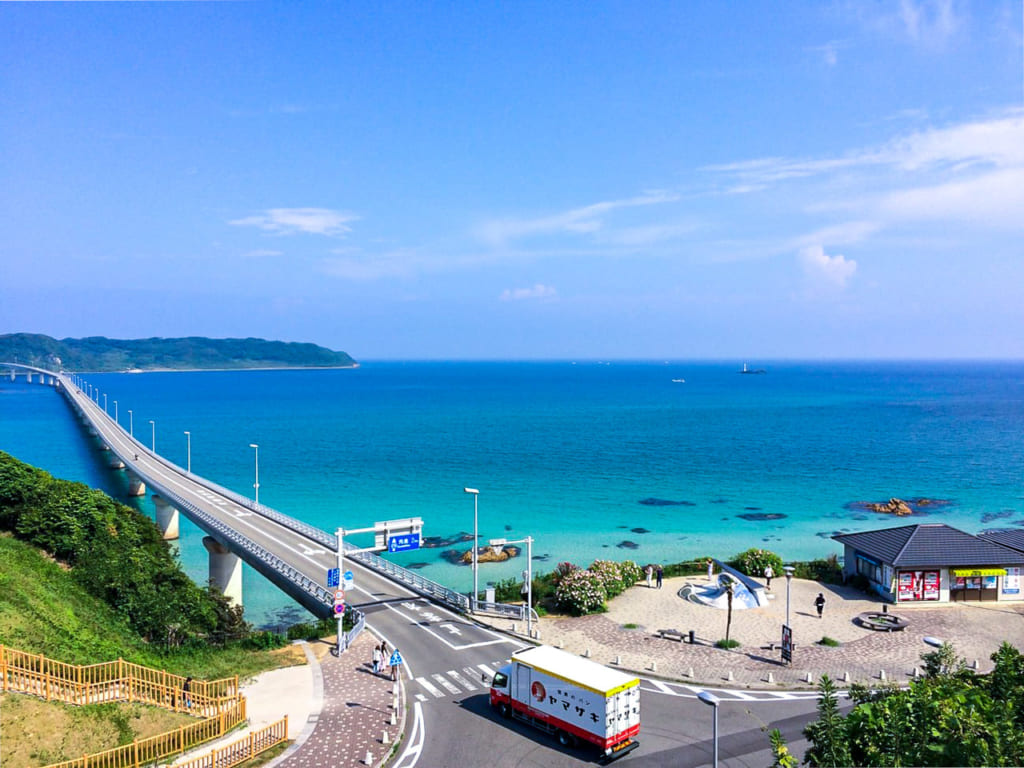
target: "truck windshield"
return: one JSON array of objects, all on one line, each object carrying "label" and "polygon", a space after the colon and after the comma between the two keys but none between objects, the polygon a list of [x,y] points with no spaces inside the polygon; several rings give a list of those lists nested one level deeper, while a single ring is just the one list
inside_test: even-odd
[{"label": "truck windshield", "polygon": [[508,683],[508,676],[500,672],[496,672],[492,680],[492,687],[496,687],[501,688],[506,687]]}]

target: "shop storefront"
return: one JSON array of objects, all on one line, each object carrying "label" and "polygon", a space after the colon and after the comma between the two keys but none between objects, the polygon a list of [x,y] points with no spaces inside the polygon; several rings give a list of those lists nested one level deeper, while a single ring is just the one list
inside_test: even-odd
[{"label": "shop storefront", "polygon": [[1024,535],[1019,549],[986,537],[975,536],[943,524],[919,524],[856,533],[838,534],[831,538],[844,545],[844,574],[847,579],[858,579],[884,599],[901,604],[921,604],[953,602],[1024,601],[1021,578],[1024,567]]},{"label": "shop storefront", "polygon": [[950,598],[952,602],[965,601],[997,601],[999,597],[999,580],[1007,576],[1007,569],[1003,568],[951,568]]}]

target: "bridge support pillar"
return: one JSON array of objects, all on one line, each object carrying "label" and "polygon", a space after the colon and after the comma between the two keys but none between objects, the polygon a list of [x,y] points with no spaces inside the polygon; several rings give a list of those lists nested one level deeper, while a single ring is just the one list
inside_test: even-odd
[{"label": "bridge support pillar", "polygon": [[118,470],[125,468],[125,465],[118,455],[112,452],[111,452],[110,456],[109,463],[110,468]]},{"label": "bridge support pillar", "polygon": [[174,540],[179,538],[179,510],[173,506],[165,499],[155,494],[153,498],[156,506],[156,521],[164,540]]},{"label": "bridge support pillar", "polygon": [[146,486],[142,479],[136,474],[130,472],[128,473],[129,485],[129,496],[138,497],[145,496],[146,492]]},{"label": "bridge support pillar", "polygon": [[27,371],[26,376],[26,382],[31,384],[32,380],[32,373]]},{"label": "bridge support pillar", "polygon": [[203,543],[209,554],[209,577],[214,586],[220,590],[228,599],[236,605],[242,605],[242,560],[222,544],[212,537],[206,535],[203,539]]}]

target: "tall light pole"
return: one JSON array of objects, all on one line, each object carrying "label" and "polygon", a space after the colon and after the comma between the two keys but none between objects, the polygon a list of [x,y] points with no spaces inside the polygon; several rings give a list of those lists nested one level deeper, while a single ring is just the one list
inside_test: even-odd
[{"label": "tall light pole", "polygon": [[718,768],[719,757],[718,740],[718,712],[720,701],[716,696],[706,691],[702,691],[696,696],[704,703],[713,707],[714,712],[713,717],[713,768]]},{"label": "tall light pole", "polygon": [[155,420],[148,420],[151,425],[151,451],[155,454]]},{"label": "tall light pole", "polygon": [[785,565],[783,568],[786,578],[787,587],[786,598],[786,626],[791,628],[790,619],[790,604],[791,584],[792,578],[795,568],[791,565]]},{"label": "tall light pole", "polygon": [[475,612],[477,609],[479,589],[478,588],[478,504],[479,490],[474,488],[465,487],[463,492],[474,495],[474,533],[472,557],[473,579],[473,592],[471,604],[471,609]]},{"label": "tall light pole", "polygon": [[258,444],[249,444],[249,447],[254,449],[255,453],[255,480],[254,484],[255,494],[255,502],[259,505],[259,475],[258,452]]},{"label": "tall light pole", "polygon": [[103,393],[104,401],[104,412],[107,413],[108,403],[108,397],[107,393]]},{"label": "tall light pole", "polygon": [[133,436],[133,413],[132,408],[128,410],[130,421],[130,436],[134,437]]},{"label": "tall light pole", "polygon": [[119,423],[118,414],[118,402],[119,401],[115,400],[113,401],[115,408],[115,423]]},{"label": "tall light pole", "polygon": [[190,431],[183,431],[187,438],[187,472],[191,474],[191,435]]}]

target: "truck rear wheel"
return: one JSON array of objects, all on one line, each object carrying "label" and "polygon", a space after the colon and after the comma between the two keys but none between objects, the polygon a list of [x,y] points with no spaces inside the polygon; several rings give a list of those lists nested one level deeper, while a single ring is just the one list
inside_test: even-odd
[{"label": "truck rear wheel", "polygon": [[572,735],[564,730],[559,730],[557,733],[557,738],[560,744],[565,747],[575,747],[577,743],[576,738]]}]

